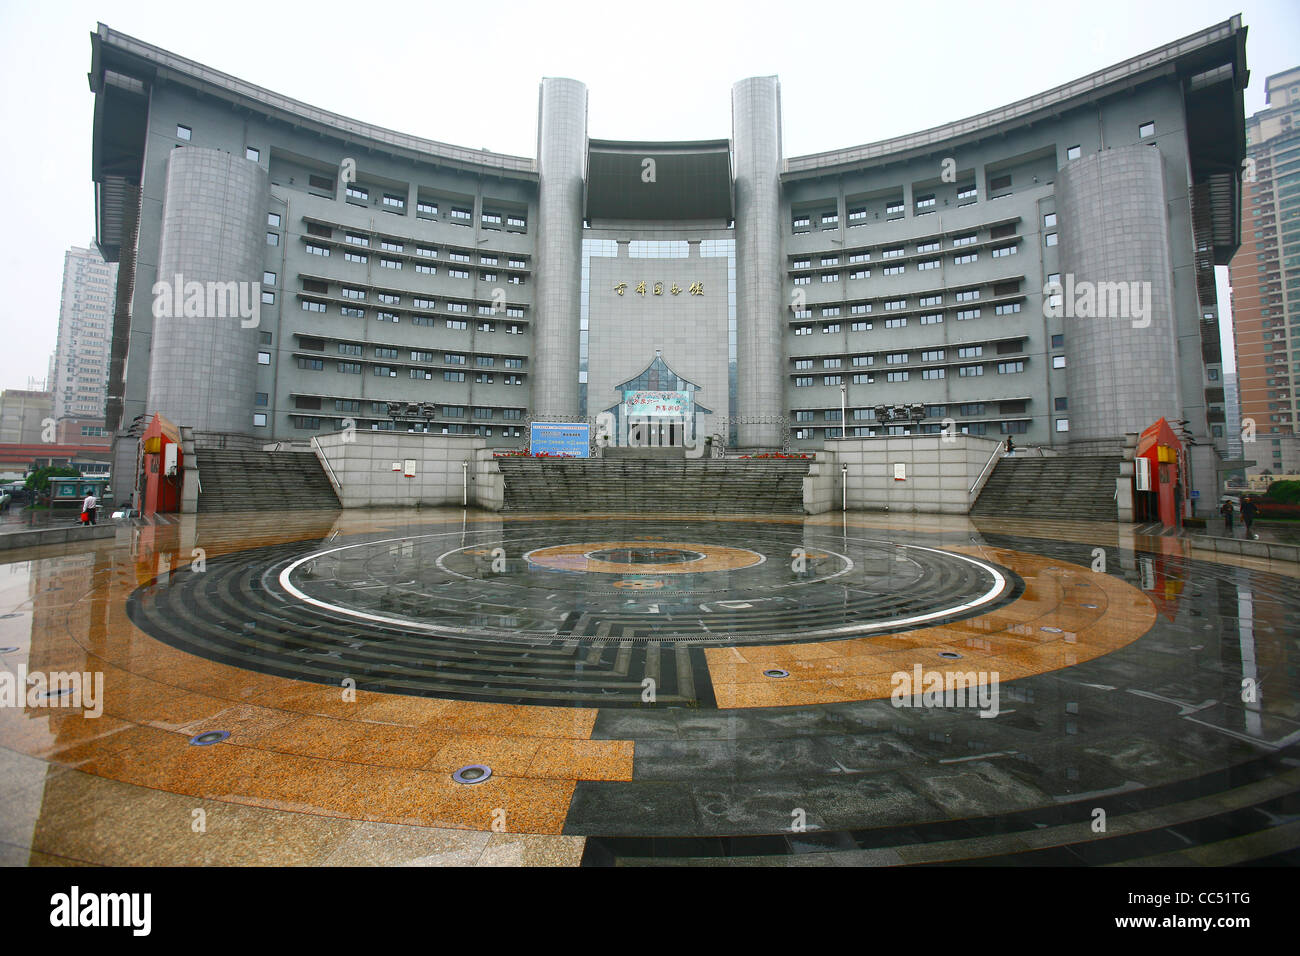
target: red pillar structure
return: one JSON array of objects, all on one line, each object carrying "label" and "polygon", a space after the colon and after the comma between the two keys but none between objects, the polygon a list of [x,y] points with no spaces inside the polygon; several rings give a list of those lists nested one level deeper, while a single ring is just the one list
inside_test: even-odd
[{"label": "red pillar structure", "polygon": [[143,493],[140,508],[143,515],[180,511],[183,468],[179,428],[159,414],[155,415],[141,438],[141,461],[143,473]]},{"label": "red pillar structure", "polygon": [[1161,418],[1141,433],[1135,457],[1146,460],[1150,483],[1144,488],[1139,474],[1136,493],[1145,498],[1145,520],[1159,520],[1167,527],[1178,526],[1186,512],[1188,495],[1187,460],[1183,444],[1166,420]]}]

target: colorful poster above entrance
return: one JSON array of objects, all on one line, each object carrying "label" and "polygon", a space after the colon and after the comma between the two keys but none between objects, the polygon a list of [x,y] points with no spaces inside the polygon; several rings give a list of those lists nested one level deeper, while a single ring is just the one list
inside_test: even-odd
[{"label": "colorful poster above entrance", "polygon": [[624,395],[624,410],[628,416],[689,418],[691,414],[691,393],[687,391],[641,391],[625,390]]},{"label": "colorful poster above entrance", "polygon": [[565,456],[579,458],[588,458],[590,446],[589,427],[588,423],[545,423],[535,422],[531,424],[530,443],[530,450],[534,455],[542,453],[553,456]]}]

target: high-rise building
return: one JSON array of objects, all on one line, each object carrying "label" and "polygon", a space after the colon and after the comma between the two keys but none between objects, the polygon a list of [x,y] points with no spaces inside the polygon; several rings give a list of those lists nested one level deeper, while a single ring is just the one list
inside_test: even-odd
[{"label": "high-rise building", "polygon": [[78,419],[102,425],[104,419],[117,264],[106,262],[98,249],[73,247],[65,255],[58,335],[49,385],[54,397],[53,415],[57,419]]},{"label": "high-rise building", "polygon": [[[731,138],[686,142],[611,141],[588,138],[586,86],[572,78],[541,81],[536,158],[495,154],[390,131],[300,103],[101,26],[91,38],[98,246],[121,265],[109,382],[108,423],[120,436],[132,421],[159,411],[207,441],[301,439],[343,427],[394,429],[389,403],[423,404],[435,430],[519,445],[528,419],[636,415],[650,394],[682,422],[746,448],[819,447],[827,438],[955,430],[1081,453],[1113,452],[1163,415],[1192,437],[1192,485],[1213,496],[1227,442],[1214,267],[1226,264],[1239,243],[1246,29],[1237,17],[1065,85],[977,116],[902,137],[801,157],[784,153],[778,78],[744,78],[731,89]],[[925,413],[920,424],[881,420],[879,408],[902,405]],[[849,110],[842,122],[849,142],[871,132],[865,114]],[[118,466],[134,467],[134,449],[122,445]]]},{"label": "high-rise building", "polygon": [[1300,381],[1300,66],[1266,78],[1266,108],[1252,115],[1246,123],[1247,159],[1242,188],[1241,247],[1231,262],[1232,307],[1239,395],[1245,437],[1244,458],[1257,462],[1247,473],[1278,472],[1284,468],[1284,436],[1293,435],[1300,410],[1295,384]]}]

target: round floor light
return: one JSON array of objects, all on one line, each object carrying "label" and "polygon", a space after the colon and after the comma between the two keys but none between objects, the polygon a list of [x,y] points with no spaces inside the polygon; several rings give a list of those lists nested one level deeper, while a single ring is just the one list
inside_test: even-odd
[{"label": "round floor light", "polygon": [[1044,626],[1040,627],[1041,631],[1049,633],[1063,633],[1063,629],[1053,626]]},{"label": "round floor light", "polygon": [[963,656],[958,653],[950,651],[942,651],[938,652],[938,656],[947,659],[959,659]]},{"label": "round floor light", "polygon": [[485,765],[469,765],[456,770],[452,776],[457,783],[469,785],[482,783],[491,777],[492,773],[491,768]]},{"label": "round floor light", "polygon": [[189,741],[189,745],[200,746],[205,746],[215,744],[224,741],[229,738],[231,732],[225,731],[207,731],[192,737]]},{"label": "round floor light", "polygon": [[774,668],[772,669],[768,669],[763,672],[764,676],[775,679],[785,678],[789,676],[789,672],[783,669]]},{"label": "round floor light", "polygon": [[1098,609],[1099,606],[1097,604],[1089,603],[1085,603],[1080,606],[1086,609]]},{"label": "round floor light", "polygon": [[37,695],[38,699],[44,700],[63,697],[73,693],[73,688],[64,687],[56,689],[40,691]]}]

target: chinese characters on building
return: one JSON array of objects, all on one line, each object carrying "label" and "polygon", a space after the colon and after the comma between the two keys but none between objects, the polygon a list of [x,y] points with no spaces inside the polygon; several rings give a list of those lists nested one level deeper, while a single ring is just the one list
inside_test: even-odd
[{"label": "chinese characters on building", "polygon": [[[676,296],[685,291],[691,295],[701,296],[704,294],[702,281],[693,282],[684,290],[674,281],[667,289],[662,282],[648,283],[642,279],[631,289],[634,293],[643,297],[647,295],[662,296],[666,291],[669,295]],[[629,284],[625,282],[620,282],[614,285],[613,290],[617,295],[622,296],[628,291]]]}]

